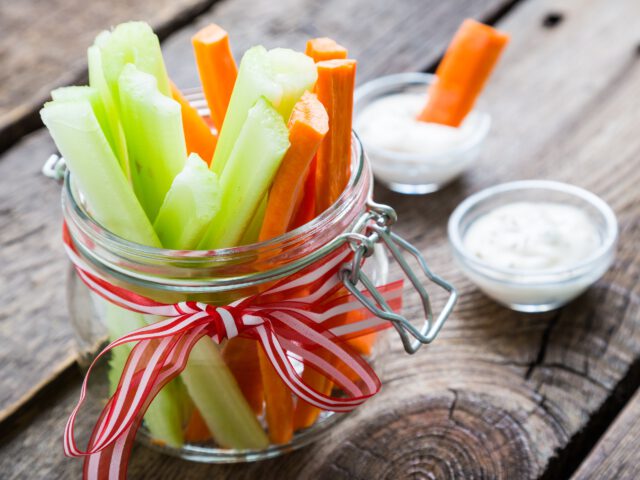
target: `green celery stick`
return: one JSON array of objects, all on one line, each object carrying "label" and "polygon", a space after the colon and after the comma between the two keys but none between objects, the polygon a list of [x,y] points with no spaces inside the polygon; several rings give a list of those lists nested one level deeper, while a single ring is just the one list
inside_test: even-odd
[{"label": "green celery stick", "polygon": [[305,54],[288,49],[282,48],[277,48],[269,50],[267,54],[274,79],[282,88],[282,95],[279,103],[273,105],[285,121],[288,121],[289,117],[294,106],[306,90],[312,91],[317,79],[317,69],[313,60]]},{"label": "green celery stick", "polygon": [[[103,132],[107,132],[109,131],[109,127],[106,110],[97,89],[87,86],[70,86],[68,87],[63,87],[53,90],[51,94],[53,101],[58,102],[76,101],[87,100],[90,102],[91,106]],[[107,134],[105,133],[105,137],[109,139]]]},{"label": "green celery stick", "polygon": [[258,241],[265,214],[268,201],[268,195],[265,195],[261,201],[252,218],[239,243],[239,245],[249,245]]},{"label": "green celery stick", "polygon": [[[159,440],[173,447],[180,448],[184,442],[182,425],[184,418],[179,388],[179,384],[174,380],[163,387],[158,393],[146,411],[144,418],[144,422],[153,438]],[[106,309],[105,320],[110,339],[117,339],[136,329],[146,326],[145,318],[140,314],[123,309],[102,299]],[[134,344],[125,344],[111,351],[110,367],[108,375],[111,395],[119,383],[120,377]]]},{"label": "green celery stick", "polygon": [[117,105],[119,101],[119,91],[118,78],[127,63],[135,64],[138,69],[155,77],[160,91],[165,96],[171,97],[170,85],[161,51],[158,37],[154,34],[150,26],[143,22],[128,22],[117,25],[111,32],[102,32],[96,39],[94,43],[101,50],[102,64],[105,79],[110,89],[114,101]]},{"label": "green celery stick", "polygon": [[217,176],[209,169],[207,164],[197,154],[191,153],[182,171],[175,177],[156,218],[154,224],[155,230],[163,246],[172,249],[190,250],[196,248],[199,241],[209,224],[220,207],[220,194]]},{"label": "green celery stick", "polygon": [[250,110],[220,179],[222,202],[222,208],[214,218],[199,245],[199,249],[212,249],[237,246],[260,203],[267,193],[281,161],[289,146],[289,132],[281,116],[265,98],[260,98]]},{"label": "green celery stick", "polygon": [[[156,247],[162,246],[126,180],[103,134],[89,101],[50,102],[40,113],[68,164],[96,219],[115,233],[132,241]],[[203,338],[196,346],[183,373],[184,378],[190,380],[188,387],[189,392],[193,391],[199,410],[206,413],[207,423],[220,439],[235,448],[264,448],[269,442],[256,419],[211,339]],[[180,418],[176,413],[173,394],[170,390],[167,394],[160,394],[158,403],[153,402],[149,417],[144,417],[153,437],[170,445],[179,446],[176,423]],[[111,312],[107,315],[106,322],[113,339],[125,331],[129,331],[140,326],[140,315],[110,305]],[[110,380],[112,389],[117,385],[128,351],[114,352],[111,364]]]},{"label": "green celery stick", "polygon": [[110,90],[104,77],[102,66],[102,61],[101,50],[96,44],[87,49],[88,60],[89,82],[91,87],[97,90],[102,101],[106,116],[108,127],[103,126],[103,129],[127,179],[131,182],[131,178],[124,134],[119,118],[117,106],[115,104]]},{"label": "green celery stick", "polygon": [[257,45],[246,51],[242,58],[234,87],[220,133],[210,168],[218,175],[221,175],[250,109],[262,95],[274,104],[278,104],[282,96],[282,88],[274,80],[271,72],[267,51],[263,46]]},{"label": "green celery stick", "polygon": [[265,97],[287,121],[294,104],[306,90],[311,90],[317,78],[317,70],[312,59],[302,53],[286,49],[274,49],[268,52],[263,46],[254,46],[245,53],[241,61],[238,74],[216,148],[211,166],[214,172],[221,175],[227,163],[249,111],[260,97]]},{"label": "green celery stick", "polygon": [[[104,135],[88,100],[71,100],[55,100],[45,105],[41,112],[41,116],[73,174],[78,186],[95,218],[108,229],[126,239],[153,246],[160,246],[160,242],[126,179]],[[170,390],[163,390],[149,408],[149,416],[144,416],[150,431],[155,438],[175,447],[182,445],[181,417],[177,414],[179,405]],[[119,308],[106,302],[106,323],[112,340],[127,332],[144,325],[141,315]],[[115,388],[129,351],[121,350],[114,352],[111,364],[113,368],[110,374],[111,388]],[[56,98],[65,97],[66,93],[57,93]]]},{"label": "green celery stick", "polygon": [[[217,347],[210,338],[204,337],[194,346],[185,369],[181,374],[181,378],[216,441],[222,445],[238,449],[249,448],[264,448],[269,445],[268,439],[232,375],[221,357]],[[176,176],[155,221],[154,226],[165,248],[177,249],[193,249],[220,207],[220,194],[217,177],[197,154],[192,154],[188,159],[183,171]],[[148,322],[158,321],[158,318],[147,317]]]},{"label": "green celery stick", "polygon": [[117,235],[128,240],[146,245],[160,247],[158,238],[126,179],[110,146],[104,135],[89,100],[56,102],[48,102],[40,112],[42,119],[73,174],[76,184],[85,197],[90,210],[96,220]]},{"label": "green celery stick", "polygon": [[269,445],[269,440],[243,395],[236,382],[221,356],[217,347],[209,337],[203,337],[192,349],[187,367],[182,373],[181,377],[185,384],[188,391],[215,439],[220,445],[236,449],[263,449]]},{"label": "green celery stick", "polygon": [[180,104],[159,92],[155,77],[141,71],[134,64],[126,64],[119,79],[121,121],[125,132],[134,190],[149,219],[153,222],[162,203],[175,177],[184,167],[187,155],[182,124]]}]

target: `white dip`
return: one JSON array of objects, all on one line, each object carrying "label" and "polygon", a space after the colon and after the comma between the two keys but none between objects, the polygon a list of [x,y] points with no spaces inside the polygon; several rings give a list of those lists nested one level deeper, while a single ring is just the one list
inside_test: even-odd
[{"label": "white dip", "polygon": [[577,264],[595,251],[600,244],[600,236],[597,228],[584,211],[577,207],[558,203],[542,202],[515,202],[498,207],[474,221],[467,231],[463,240],[465,248],[473,255],[493,267],[522,270],[539,270],[566,267]]},{"label": "white dip", "polygon": [[489,121],[486,115],[471,112],[460,127],[456,128],[438,124],[419,121],[416,117],[424,106],[427,98],[425,94],[408,92],[389,95],[375,100],[357,112],[354,122],[354,126],[372,162],[374,172],[379,179],[387,183],[421,185],[431,184],[440,186],[460,175],[477,156],[478,131],[484,122]]},{"label": "white dip", "polygon": [[[466,275],[488,295],[501,303],[520,311],[545,311],[563,305],[581,293],[600,277],[609,266],[611,258],[604,258],[580,271],[570,269],[592,254],[603,244],[598,226],[583,209],[568,204],[547,202],[526,202],[522,201],[502,205],[477,218],[468,228],[462,240],[463,246],[467,254],[480,260],[486,267],[473,268],[463,262],[459,263]],[[490,271],[493,267],[501,271]]]}]

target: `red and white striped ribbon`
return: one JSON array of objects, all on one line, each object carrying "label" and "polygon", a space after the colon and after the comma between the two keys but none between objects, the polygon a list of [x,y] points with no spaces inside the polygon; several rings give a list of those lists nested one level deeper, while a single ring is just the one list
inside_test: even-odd
[{"label": "red and white striped ribbon", "polygon": [[[139,313],[166,317],[160,321],[134,331],[112,342],[96,357],[85,377],[78,402],[68,420],[64,437],[65,454],[72,457],[85,456],[85,479],[123,479],[133,439],[148,406],[159,391],[185,368],[191,349],[201,338],[208,336],[218,343],[238,335],[257,339],[281,379],[298,398],[321,409],[339,412],[350,411],[378,392],[381,385],[374,371],[348,344],[347,340],[387,328],[389,323],[373,316],[352,295],[344,294],[338,273],[342,265],[352,258],[349,248],[342,248],[258,294],[221,306],[189,301],[172,304],[163,304],[111,283],[79,255],[65,225],[64,232],[65,249],[79,276],[89,289],[115,305]],[[74,426],[77,414],[86,397],[88,381],[97,361],[118,345],[134,343],[115,392],[103,410],[94,428],[87,450],[80,450],[75,442]],[[337,398],[325,394],[306,384],[294,367],[292,359],[316,370],[340,387],[346,396]],[[392,308],[400,308],[402,283],[398,281],[378,288]],[[347,312],[350,320],[345,322]]]}]

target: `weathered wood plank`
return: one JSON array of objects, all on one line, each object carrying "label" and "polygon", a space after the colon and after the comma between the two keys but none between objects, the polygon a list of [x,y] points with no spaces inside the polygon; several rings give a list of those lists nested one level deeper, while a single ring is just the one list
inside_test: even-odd
[{"label": "weathered wood plank", "polygon": [[[0,281],[6,282],[7,288],[0,289],[0,342],[7,347],[0,350],[0,361],[5,365],[0,376],[0,419],[8,415],[33,393],[34,386],[46,381],[73,362],[70,328],[67,323],[64,296],[65,265],[59,235],[61,219],[57,185],[38,174],[42,163],[55,148],[45,132],[38,132],[0,157],[0,177],[3,187],[0,192],[0,261],[3,266]],[[358,11],[364,11],[368,22],[353,22],[338,18],[332,13],[340,10],[336,4],[320,8],[315,2],[284,2],[275,6],[268,2],[242,1],[222,2],[197,25],[193,25],[170,38],[165,44],[167,62],[173,77],[192,86],[197,83],[197,75],[191,51],[190,37],[201,24],[212,21],[220,22],[232,32],[234,49],[239,52],[260,41],[273,45],[303,47],[306,37],[322,33],[346,40],[356,55],[369,45],[367,35],[379,15],[385,30],[396,31],[403,28],[406,33],[404,55],[412,59],[404,68],[422,68],[435,60],[460,21],[466,16],[489,17],[509,2],[502,0],[483,0],[469,5],[461,0],[449,3],[449,9],[443,9],[438,1],[420,2],[405,0],[392,7],[385,2],[350,1],[348,13],[356,19]],[[432,34],[423,42],[413,42],[428,25]],[[371,71],[383,64],[371,51]],[[385,47],[383,54],[392,57],[393,50]],[[413,13],[412,21],[407,21],[406,10]],[[40,293],[36,299],[31,298],[34,288]],[[296,18],[283,26],[281,19]],[[25,350],[31,354],[30,358],[24,357]]]},{"label": "weathered wood plank", "polygon": [[210,7],[215,0],[158,0],[151,2],[133,2],[126,0],[118,0],[106,2],[83,2],[75,0],[52,0],[44,2],[35,0],[24,0],[17,2],[13,1],[0,2],[0,57],[2,64],[0,71],[0,152],[7,148],[24,133],[39,128],[41,124],[35,113],[48,97],[52,88],[75,82],[86,75],[86,63],[84,55],[97,32],[120,22],[132,19],[143,19],[149,22],[163,35],[170,33]]},{"label": "weathered wood plank", "polygon": [[623,480],[634,480],[640,477],[640,463],[638,459],[638,448],[640,444],[640,391],[638,391],[616,420],[607,431],[573,477],[574,480],[585,480],[597,478]]},{"label": "weathered wood plank", "polygon": [[[539,0],[526,2],[500,25],[513,34],[513,41],[483,101],[494,117],[494,128],[481,161],[471,174],[442,192],[423,198],[403,197],[378,188],[375,198],[393,205],[401,217],[398,230],[423,250],[437,272],[456,282],[462,293],[461,302],[435,345],[408,359],[393,336],[385,337],[388,347],[377,363],[386,386],[381,393],[341,425],[327,439],[310,448],[281,459],[247,466],[198,466],[166,458],[137,446],[130,470],[132,478],[332,478],[403,478],[411,476],[450,478],[562,478],[572,468],[583,437],[598,431],[593,420],[615,411],[635,387],[640,371],[640,253],[637,248],[640,207],[640,139],[635,132],[640,110],[640,63],[636,51],[640,5],[631,0],[618,3],[614,10],[606,0]],[[616,209],[621,225],[620,247],[614,266],[606,276],[576,302],[558,312],[541,315],[518,315],[489,301],[464,279],[452,263],[445,235],[447,217],[456,204],[472,192],[499,181],[534,177],[564,180],[587,187],[605,198]],[[39,415],[33,423],[0,446],[0,468],[11,479],[24,472],[25,452],[36,452],[35,442],[53,446],[52,435],[58,438],[75,392],[73,386],[56,400],[52,409]],[[43,476],[70,476],[79,471],[78,463],[63,459],[59,450],[44,456],[35,454],[30,468]],[[565,19],[549,30],[544,21],[549,12],[561,12]],[[409,309],[417,313],[415,297],[409,298]]]}]

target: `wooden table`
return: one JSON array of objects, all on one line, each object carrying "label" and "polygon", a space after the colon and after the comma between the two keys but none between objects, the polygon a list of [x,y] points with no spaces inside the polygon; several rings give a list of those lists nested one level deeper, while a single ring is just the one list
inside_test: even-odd
[{"label": "wooden table", "polygon": [[[214,466],[175,461],[137,445],[130,467],[130,478],[266,478],[394,479],[399,478],[640,478],[640,393],[636,393],[640,378],[640,5],[636,0],[480,0],[310,1],[282,0],[160,0],[131,6],[129,2],[29,1],[0,3],[0,149],[0,238],[0,478],[78,478],[82,462],[63,458],[60,433],[78,393],[81,377],[74,364],[73,341],[64,299],[66,265],[60,239],[59,187],[39,174],[40,166],[55,147],[40,126],[36,112],[50,88],[85,77],[84,50],[98,30],[128,18],[145,18],[160,30],[170,74],[180,86],[193,86],[197,80],[189,40],[194,31],[213,20],[229,29],[236,55],[255,43],[302,48],[306,37],[324,35],[335,37],[359,60],[359,82],[390,72],[432,69],[461,19],[470,16],[494,23],[512,35],[512,41],[481,102],[493,116],[493,127],[480,162],[465,177],[439,193],[421,197],[403,197],[376,186],[376,200],[395,206],[401,219],[396,230],[421,248],[436,272],[457,284],[462,298],[435,344],[408,358],[392,333],[383,339],[388,348],[378,363],[384,390],[318,444],[282,458],[250,465]],[[594,191],[612,205],[620,221],[620,242],[615,263],[607,274],[578,300],[557,312],[538,315],[517,314],[495,304],[473,287],[453,264],[445,233],[446,220],[457,204],[469,194],[496,183],[525,177],[567,181]],[[408,297],[409,310],[418,315],[417,298]]]}]

